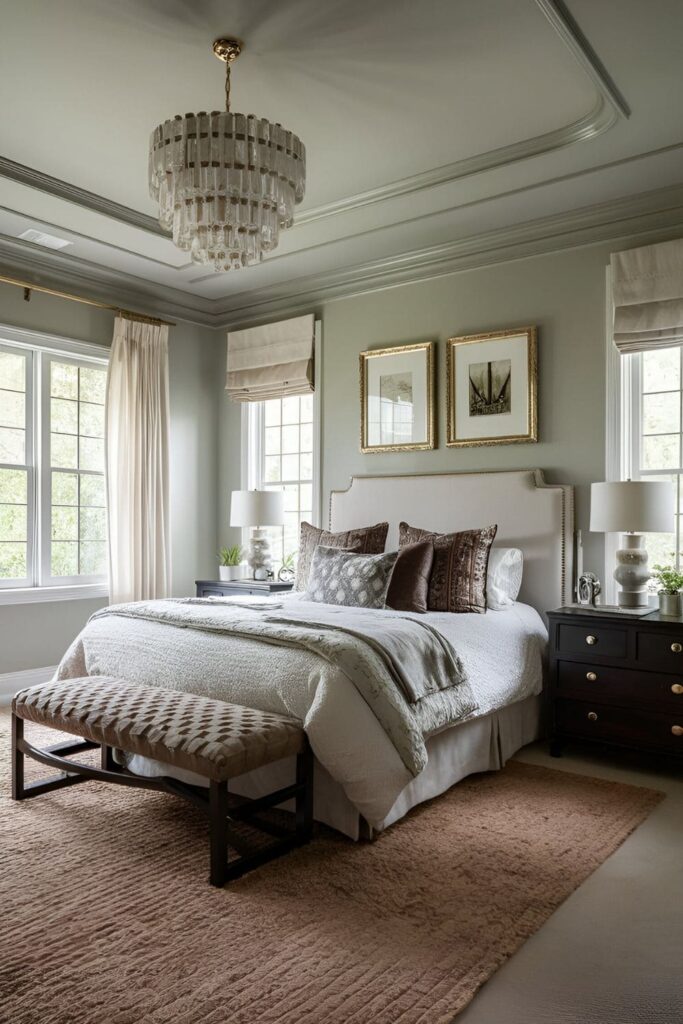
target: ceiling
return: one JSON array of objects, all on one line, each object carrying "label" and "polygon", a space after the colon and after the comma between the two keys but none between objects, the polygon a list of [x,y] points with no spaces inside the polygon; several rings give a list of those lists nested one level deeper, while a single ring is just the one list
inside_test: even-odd
[{"label": "ceiling", "polygon": [[[678,0],[601,0],[455,0],[116,0],[0,0],[0,88],[5,101],[0,107],[0,264],[34,280],[75,280],[92,293],[111,288],[198,322],[216,323],[263,316],[271,304],[321,293],[339,294],[397,280],[419,267],[425,274],[513,240],[560,230],[587,230],[589,222],[628,219],[625,197],[638,196],[635,211],[659,214],[683,206],[683,91],[680,87],[680,57],[683,47],[683,7]],[[146,185],[149,130],[171,115],[222,107],[224,66],[211,53],[212,39],[228,33],[244,39],[244,51],[233,69],[232,108],[277,120],[301,136],[307,148],[308,190],[293,228],[283,233],[279,249],[259,266],[221,274],[193,265],[159,229]],[[18,238],[28,227],[46,231],[72,243],[57,253]]]}]

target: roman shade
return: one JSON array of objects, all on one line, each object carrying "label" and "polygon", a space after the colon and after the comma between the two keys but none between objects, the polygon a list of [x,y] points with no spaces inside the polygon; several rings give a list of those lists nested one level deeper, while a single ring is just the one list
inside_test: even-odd
[{"label": "roman shade", "polygon": [[611,254],[612,290],[614,313],[614,343],[621,353],[638,352],[683,344],[683,239],[674,240]]},{"label": "roman shade", "polygon": [[253,402],[313,392],[314,316],[310,314],[253,328],[227,333],[227,365],[226,388],[231,399],[240,402]]}]

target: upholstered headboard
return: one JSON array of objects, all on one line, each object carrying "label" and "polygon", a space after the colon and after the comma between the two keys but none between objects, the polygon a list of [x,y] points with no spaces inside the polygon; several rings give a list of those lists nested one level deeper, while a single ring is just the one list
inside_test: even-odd
[{"label": "upholstered headboard", "polygon": [[397,548],[399,523],[402,519],[415,526],[437,532],[447,532],[498,524],[495,546],[521,548],[524,554],[524,574],[520,600],[533,606],[542,614],[572,600],[573,562],[573,488],[568,485],[546,484],[541,470],[514,471],[388,476],[360,476],[352,478],[348,489],[332,491],[330,497],[330,529],[340,531],[388,520],[390,525],[386,550]]}]

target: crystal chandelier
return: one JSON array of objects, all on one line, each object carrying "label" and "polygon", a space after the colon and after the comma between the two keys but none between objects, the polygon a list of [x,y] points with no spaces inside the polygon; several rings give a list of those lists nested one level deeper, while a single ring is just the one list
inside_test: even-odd
[{"label": "crystal chandelier", "polygon": [[159,203],[159,220],[162,227],[171,232],[175,245],[188,252],[193,263],[213,266],[217,272],[260,263],[264,253],[274,250],[278,245],[280,228],[291,227],[294,207],[303,200],[305,189],[305,148],[299,137],[263,118],[230,112],[230,64],[240,55],[242,44],[237,39],[221,38],[213,43],[214,54],[226,63],[226,110],[178,115],[155,128],[150,139],[149,172],[150,195]]}]

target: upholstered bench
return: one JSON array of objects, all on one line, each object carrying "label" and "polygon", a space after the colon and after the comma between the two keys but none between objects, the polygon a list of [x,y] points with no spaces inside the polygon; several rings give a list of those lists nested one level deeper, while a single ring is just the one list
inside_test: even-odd
[{"label": "upholstered bench", "polygon": [[[13,798],[19,800],[91,779],[142,788],[162,790],[188,799],[208,815],[210,824],[210,881],[216,887],[310,838],[312,826],[313,758],[300,722],[287,717],[182,692],[131,684],[111,677],[88,677],[40,685],[18,692],[12,701]],[[291,755],[297,757],[296,780],[292,785],[255,800],[228,798],[228,779]],[[193,786],[168,777],[150,779],[133,774],[114,761],[113,748],[150,757],[174,767],[189,770],[209,780],[209,787]],[[31,745],[24,736],[24,720],[82,737],[43,749]],[[294,830],[272,820],[254,818],[261,812],[293,798],[295,802]],[[243,820],[276,839],[255,851],[232,826]],[[24,777],[24,756],[60,770],[60,775],[28,784]],[[101,747],[100,768],[70,760],[70,754]],[[238,857],[228,860],[228,846],[237,851]]]}]

